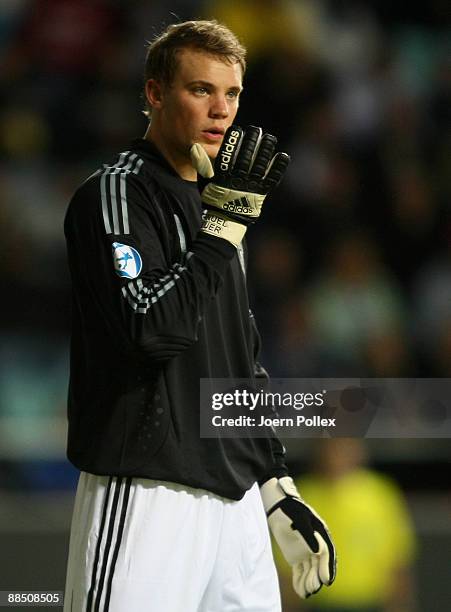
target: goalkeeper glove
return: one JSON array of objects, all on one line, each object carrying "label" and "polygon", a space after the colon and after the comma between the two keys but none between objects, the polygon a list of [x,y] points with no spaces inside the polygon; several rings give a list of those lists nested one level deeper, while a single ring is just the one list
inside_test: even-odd
[{"label": "goalkeeper glove", "polygon": [[192,163],[200,175],[212,179],[203,190],[201,196],[207,210],[201,230],[209,234],[218,236],[229,241],[236,246],[240,244],[248,226],[259,217],[264,199],[272,189],[278,185],[281,180],[290,160],[289,155],[280,152],[274,155],[277,139],[270,134],[263,134],[261,129],[250,125],[245,132],[238,126],[233,125],[226,132],[213,167],[207,153],[200,144],[196,143],[190,149]]},{"label": "goalkeeper glove", "polygon": [[301,598],[306,598],[320,590],[323,584],[329,586],[334,581],[336,572],[336,553],[326,524],[316,513],[312,508],[303,501],[292,479],[288,476],[278,479],[274,477],[264,483],[260,489],[264,507],[267,515],[270,528],[286,560],[293,567],[293,588]]}]

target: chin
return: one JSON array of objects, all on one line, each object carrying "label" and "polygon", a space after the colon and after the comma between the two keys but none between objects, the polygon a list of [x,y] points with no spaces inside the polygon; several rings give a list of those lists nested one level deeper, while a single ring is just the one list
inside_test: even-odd
[{"label": "chin", "polygon": [[202,145],[210,158],[215,159],[218,153],[220,146],[221,143],[202,143]]}]

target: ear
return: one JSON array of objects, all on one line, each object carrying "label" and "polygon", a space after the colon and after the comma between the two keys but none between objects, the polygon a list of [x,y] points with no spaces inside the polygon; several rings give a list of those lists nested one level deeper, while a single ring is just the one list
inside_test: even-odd
[{"label": "ear", "polygon": [[145,92],[147,100],[150,106],[154,109],[161,109],[163,100],[163,93],[161,84],[157,80],[153,79],[149,79],[145,85]]}]

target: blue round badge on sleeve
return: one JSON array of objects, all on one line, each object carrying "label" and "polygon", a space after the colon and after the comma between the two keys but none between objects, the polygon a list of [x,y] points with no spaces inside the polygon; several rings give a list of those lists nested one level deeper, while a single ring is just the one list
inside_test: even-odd
[{"label": "blue round badge on sleeve", "polygon": [[117,274],[121,277],[131,279],[138,277],[142,269],[142,258],[137,250],[130,246],[115,242],[112,244],[114,267]]}]

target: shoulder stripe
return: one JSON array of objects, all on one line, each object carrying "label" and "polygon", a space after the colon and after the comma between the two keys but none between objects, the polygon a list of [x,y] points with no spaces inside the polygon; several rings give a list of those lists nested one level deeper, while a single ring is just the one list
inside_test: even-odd
[{"label": "shoulder stripe", "polygon": [[116,170],[110,173],[109,179],[109,183],[111,203],[112,214],[113,222],[113,234],[119,234],[120,232],[119,224],[117,203],[116,194],[116,175],[118,171]]},{"label": "shoulder stripe", "polygon": [[139,173],[144,162],[143,161],[141,158],[138,158],[136,165],[133,171],[133,173],[138,174],[140,174]]},{"label": "shoulder stripe", "polygon": [[122,173],[120,177],[120,195],[121,207],[124,229],[124,234],[129,234],[130,232],[129,228],[128,211],[126,193],[126,173]]},{"label": "shoulder stripe", "polygon": [[[131,170],[132,167],[137,156],[135,153],[129,156],[127,163],[125,167],[116,169],[111,172],[110,182],[111,196],[111,203],[113,218],[113,222],[114,234],[116,235],[121,233],[119,224],[118,211],[118,207],[116,195],[116,186],[118,177],[121,181],[123,177],[125,182],[125,177],[127,172]],[[124,185],[124,201],[126,207],[126,198],[125,183]],[[124,175],[120,177],[115,176],[124,171]],[[124,206],[122,205],[122,211]],[[128,233],[124,231],[123,233]]]},{"label": "shoulder stripe", "polygon": [[101,199],[102,205],[102,213],[106,234],[112,234],[108,213],[108,207],[106,191],[106,174],[102,173],[100,180]]},{"label": "shoulder stripe", "polygon": [[[127,160],[130,153],[128,150],[120,154],[118,162],[112,166],[104,165],[104,166],[100,181],[101,198],[102,206],[102,214],[106,233],[109,234],[113,233],[111,228],[111,224],[108,204],[110,200],[110,185],[107,185],[107,176],[116,172],[118,168],[122,167]],[[110,177],[110,182],[113,177]],[[114,211],[113,214],[113,219],[114,217]]]},{"label": "shoulder stripe", "polygon": [[[130,234],[126,187],[126,178],[128,174],[133,173],[137,175],[140,171],[144,161],[134,153],[127,152],[121,153],[118,162],[112,166],[105,166],[101,176],[100,186],[101,192],[102,212],[106,234]],[[118,198],[120,202],[119,208]]]}]

